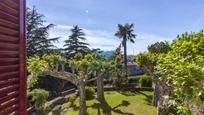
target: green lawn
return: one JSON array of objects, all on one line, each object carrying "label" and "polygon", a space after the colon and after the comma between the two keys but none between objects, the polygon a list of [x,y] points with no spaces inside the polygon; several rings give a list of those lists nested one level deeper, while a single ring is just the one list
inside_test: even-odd
[{"label": "green lawn", "polygon": [[[105,92],[105,96],[107,103],[103,105],[99,105],[101,104],[96,100],[95,99],[93,100],[87,101],[87,106],[88,106],[87,110],[89,114],[90,115],[156,115],[156,109],[155,107],[150,105],[149,102],[151,97],[153,93],[147,91],[134,93],[126,92],[120,92],[112,91],[110,92]],[[78,98],[74,106],[66,110],[61,114],[64,115],[78,115],[78,112],[77,112],[79,108],[78,106],[79,102]]]}]

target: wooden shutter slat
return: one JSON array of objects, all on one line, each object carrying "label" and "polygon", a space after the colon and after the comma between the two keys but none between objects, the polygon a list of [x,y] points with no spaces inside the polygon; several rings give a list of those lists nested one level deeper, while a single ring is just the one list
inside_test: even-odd
[{"label": "wooden shutter slat", "polygon": [[18,51],[0,51],[0,58],[6,57],[13,58],[17,58],[18,56]]},{"label": "wooden shutter slat", "polygon": [[0,58],[0,64],[1,66],[10,65],[14,65],[18,64],[19,60],[18,58]]},{"label": "wooden shutter slat", "polygon": [[0,10],[0,18],[3,19],[10,21],[17,24],[19,23],[19,19],[16,17],[4,12],[5,11]]},{"label": "wooden shutter slat", "polygon": [[19,38],[17,37],[5,35],[1,35],[0,33],[0,42],[13,42],[11,43],[15,42],[13,43],[18,42]]},{"label": "wooden shutter slat", "polygon": [[17,76],[19,72],[18,73],[19,67],[19,65],[10,65],[6,66],[0,66],[0,74],[4,74],[13,73],[13,72],[16,74],[11,75],[13,74],[5,76],[4,77],[0,77],[0,80],[5,79],[9,79],[10,77]]},{"label": "wooden shutter slat", "polygon": [[14,0],[1,0],[3,3],[13,8],[14,9],[19,9],[18,6],[19,8],[18,2]]},{"label": "wooden shutter slat", "polygon": [[18,77],[16,76],[20,73],[17,71],[16,72],[12,72],[1,74],[0,75],[0,81],[6,79],[11,79],[15,77]]},{"label": "wooden shutter slat", "polygon": [[0,43],[0,49],[10,49],[13,50],[11,49],[17,50],[19,46],[18,44],[8,43]]},{"label": "wooden shutter slat", "polygon": [[17,24],[7,21],[3,19],[0,19],[0,26],[6,27],[17,30],[19,28]]},{"label": "wooden shutter slat", "polygon": [[13,92],[9,94],[4,95],[6,94],[0,94],[3,96],[0,100],[0,105],[9,101],[10,100],[15,98],[19,96],[19,94],[16,90],[16,92]]},{"label": "wooden shutter slat", "polygon": [[18,91],[19,85],[15,85],[11,86],[8,87],[4,88],[3,87],[0,91],[0,94],[3,94],[8,93],[6,94],[16,91]]},{"label": "wooden shutter slat", "polygon": [[0,100],[1,103],[0,104],[1,105],[6,103],[13,99],[17,98],[18,96],[19,98],[19,92],[13,92],[9,94],[0,94],[3,96]]},{"label": "wooden shutter slat", "polygon": [[17,31],[13,29],[8,28],[0,26],[0,34],[4,34],[13,36],[17,36],[19,34],[18,31]]},{"label": "wooden shutter slat", "polygon": [[1,112],[6,109],[16,104],[17,104],[17,103],[19,99],[17,98],[15,99],[14,99],[5,104],[1,105],[0,108],[0,112]]},{"label": "wooden shutter slat", "polygon": [[9,115],[17,110],[19,106],[17,105],[15,105],[7,111],[2,113],[2,115]]},{"label": "wooden shutter slat", "polygon": [[7,5],[3,3],[1,4],[0,5],[0,10],[7,12],[11,15],[15,16],[16,18],[18,15],[18,11],[15,9],[11,7],[10,7]]},{"label": "wooden shutter slat", "polygon": [[19,83],[19,79],[13,79],[15,80],[4,81],[2,82],[1,80],[0,84],[0,88],[4,88],[10,86],[10,85],[14,85]]},{"label": "wooden shutter slat", "polygon": [[18,97],[19,93],[17,90],[16,92],[12,92],[12,93],[6,95],[0,94],[2,97],[0,99],[0,103],[4,103],[4,102],[8,101],[8,97],[10,99],[17,97]]}]

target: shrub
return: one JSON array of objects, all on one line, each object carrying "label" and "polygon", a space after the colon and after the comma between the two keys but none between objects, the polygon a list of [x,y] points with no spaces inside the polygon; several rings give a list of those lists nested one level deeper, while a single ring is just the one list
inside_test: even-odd
[{"label": "shrub", "polygon": [[152,80],[150,76],[144,75],[142,76],[140,76],[139,79],[139,83],[141,87],[152,87]]},{"label": "shrub", "polygon": [[72,95],[69,97],[69,101],[71,105],[69,106],[72,106],[77,98],[76,95]]},{"label": "shrub", "polygon": [[43,111],[45,108],[45,104],[48,98],[49,94],[49,92],[43,89],[35,89],[30,92],[28,92],[28,95],[31,99],[34,107],[36,111]]},{"label": "shrub", "polygon": [[139,81],[140,77],[138,76],[132,76],[128,77],[128,83],[132,83],[139,84]]},{"label": "shrub", "polygon": [[86,99],[89,100],[93,99],[95,96],[95,89],[93,87],[87,86],[85,88],[86,95]]}]

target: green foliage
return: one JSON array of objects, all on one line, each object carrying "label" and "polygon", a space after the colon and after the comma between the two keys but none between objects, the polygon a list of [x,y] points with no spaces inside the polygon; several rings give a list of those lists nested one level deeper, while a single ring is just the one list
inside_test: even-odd
[{"label": "green foliage", "polygon": [[71,107],[72,106],[77,98],[76,95],[72,95],[69,97],[69,102],[71,103]]},{"label": "green foliage", "polygon": [[126,78],[128,73],[127,66],[127,61],[128,63],[127,56],[127,41],[131,41],[129,42],[134,43],[134,39],[136,36],[133,32],[134,24],[129,24],[127,23],[123,25],[119,24],[118,25],[118,29],[116,33],[115,32],[115,36],[116,36],[122,39],[122,43],[121,44],[123,45],[124,49],[124,60],[123,62],[124,64],[125,73],[126,75],[125,74]]},{"label": "green foliage", "polygon": [[[89,115],[105,115],[109,114],[108,115],[131,115],[137,114],[135,115],[156,115],[156,107],[153,106],[148,103],[147,104],[148,97],[149,97],[153,96],[153,92],[145,91],[140,92],[142,93],[135,93],[126,91],[122,92],[114,91],[105,92],[106,103],[107,101],[108,105],[99,103],[97,99],[90,100],[86,101],[88,111],[87,111]],[[68,109],[64,110],[63,115],[78,115],[78,109],[75,109],[79,107],[79,102],[78,104],[79,99],[78,97],[76,102],[75,100],[75,104],[76,106],[71,107]],[[99,114],[99,110],[100,110],[100,114]],[[118,106],[120,107],[117,107]]]},{"label": "green foliage", "polygon": [[128,83],[133,83],[137,85],[139,85],[139,82],[140,76],[143,76],[141,75],[137,76],[129,76],[128,79]]},{"label": "green foliage", "polygon": [[148,46],[148,50],[149,52],[159,54],[164,53],[168,53],[171,49],[171,47],[169,43],[165,41],[163,42],[162,40],[161,42],[157,42]]},{"label": "green foliage", "polygon": [[188,102],[199,103],[203,103],[204,87],[201,85],[204,84],[204,57],[203,59],[204,53],[204,47],[203,43],[204,39],[204,35],[202,31],[201,32],[188,34],[188,33],[183,34],[178,36],[178,37],[171,45],[172,49],[165,57],[161,56],[159,57],[158,64],[156,67],[156,74],[165,78],[168,79],[168,85],[172,86],[174,89],[174,94],[176,98],[175,99],[179,105],[177,106],[178,111],[185,113]]},{"label": "green foliage", "polygon": [[89,52],[91,50],[88,47],[89,44],[84,42],[86,39],[84,36],[85,36],[85,34],[81,28],[80,29],[77,25],[75,26],[71,29],[71,31],[72,33],[66,41],[65,39],[64,50],[66,51],[66,55],[70,57],[74,57],[77,53],[85,54]]},{"label": "green foliage", "polygon": [[87,100],[91,100],[91,99],[95,98],[95,91],[94,87],[86,86],[85,89],[86,94],[86,98]]},{"label": "green foliage", "polygon": [[65,109],[65,111],[69,109],[71,105],[71,103],[65,103],[61,105],[62,110],[64,111]]},{"label": "green foliage", "polygon": [[143,75],[139,77],[139,82],[140,86],[145,87],[152,87],[152,80],[150,76],[146,75]]},{"label": "green foliage", "polygon": [[142,52],[144,53],[139,53],[138,55],[134,57],[134,61],[138,64],[140,65],[138,66],[152,66],[156,65],[158,55],[156,55],[152,53],[146,52]]},{"label": "green foliage", "polygon": [[28,72],[32,73],[31,74],[28,78],[27,82],[28,84],[28,88],[30,88],[35,84],[36,84],[38,80],[38,76],[43,74],[43,72],[48,66],[49,65],[45,62],[47,61],[41,60],[39,56],[36,55],[32,57],[27,60],[27,68]]},{"label": "green foliage", "polygon": [[127,82],[125,70],[123,67],[122,63],[122,59],[121,55],[119,55],[115,57],[114,63],[111,68],[111,73],[113,77],[112,80],[113,78],[113,86],[117,87],[121,87],[122,85],[123,84]]},{"label": "green foliage", "polygon": [[39,56],[35,55],[35,56],[28,59],[27,64],[28,65],[27,68],[28,71],[34,73],[38,74],[42,74],[42,73],[45,69],[45,67],[46,69],[48,65],[47,65],[46,61],[42,60],[41,60]]},{"label": "green foliage", "polygon": [[54,26],[53,24],[49,24],[45,26],[44,22],[45,23],[46,22],[43,18],[45,17],[42,14],[38,13],[37,9],[35,7],[31,8],[33,9],[27,8],[26,22],[27,32],[26,30],[27,40],[27,55],[29,56],[38,55],[42,55],[44,53],[50,53],[54,51],[54,47],[53,42],[55,42],[58,40],[58,36],[57,38],[48,38],[49,36],[49,32],[48,34],[49,29],[53,28]]},{"label": "green foliage", "polygon": [[47,100],[49,95],[48,91],[41,89],[35,89],[30,92],[28,92],[28,96],[31,97],[32,101],[32,103],[35,103],[33,104],[35,109],[39,111],[44,110],[45,104]]},{"label": "green foliage", "polygon": [[123,41],[122,45],[124,46],[124,41],[126,44],[126,40],[130,40],[133,44],[134,43],[134,39],[132,39],[136,37],[135,33],[134,35],[133,33],[134,29],[133,31],[134,24],[130,24],[126,23],[125,25],[118,24],[118,30],[115,34],[115,36],[116,36],[123,39]]}]

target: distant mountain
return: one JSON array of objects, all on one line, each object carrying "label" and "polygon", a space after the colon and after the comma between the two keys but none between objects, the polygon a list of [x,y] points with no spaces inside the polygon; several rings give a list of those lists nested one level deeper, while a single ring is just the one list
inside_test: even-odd
[{"label": "distant mountain", "polygon": [[114,51],[102,51],[102,55],[106,56],[110,56],[114,54]]}]

